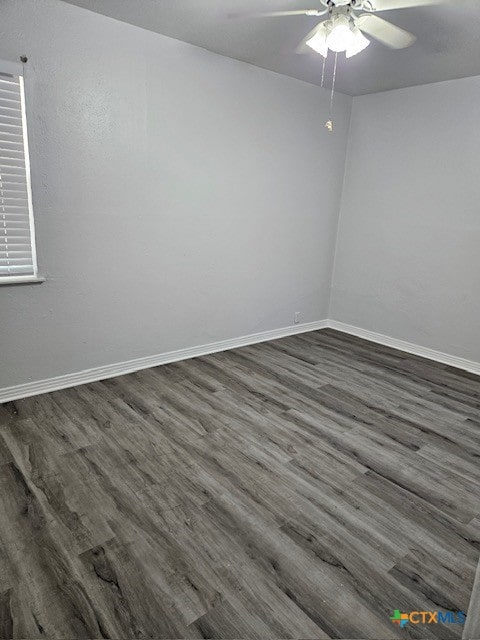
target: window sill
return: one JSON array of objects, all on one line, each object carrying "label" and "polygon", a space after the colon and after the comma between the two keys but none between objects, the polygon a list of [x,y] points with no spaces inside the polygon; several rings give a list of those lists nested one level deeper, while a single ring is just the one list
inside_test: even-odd
[{"label": "window sill", "polygon": [[27,284],[40,284],[47,280],[43,277],[37,276],[20,276],[16,277],[0,278],[0,287],[5,286],[9,286]]}]

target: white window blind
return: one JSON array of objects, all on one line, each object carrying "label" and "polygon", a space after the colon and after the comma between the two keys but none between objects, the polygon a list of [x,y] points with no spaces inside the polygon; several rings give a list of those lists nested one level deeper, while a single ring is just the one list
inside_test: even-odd
[{"label": "white window blind", "polygon": [[0,284],[33,280],[38,277],[37,271],[31,190],[23,75],[22,65],[0,62]]}]

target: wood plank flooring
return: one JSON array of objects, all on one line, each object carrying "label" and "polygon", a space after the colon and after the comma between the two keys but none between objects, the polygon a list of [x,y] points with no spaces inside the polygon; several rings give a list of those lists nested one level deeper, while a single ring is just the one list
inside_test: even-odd
[{"label": "wood plank flooring", "polygon": [[396,626],[389,620],[394,611],[467,610],[480,551],[480,377],[327,329],[181,362],[0,406],[0,638],[97,638],[311,638],[375,639],[406,638],[461,638],[463,626],[451,624]]}]

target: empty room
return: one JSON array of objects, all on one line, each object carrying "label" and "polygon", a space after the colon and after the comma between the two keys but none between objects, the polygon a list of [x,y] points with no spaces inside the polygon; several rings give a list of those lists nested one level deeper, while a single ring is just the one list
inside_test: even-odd
[{"label": "empty room", "polygon": [[476,0],[0,0],[0,640],[193,639],[480,640],[480,3]]}]

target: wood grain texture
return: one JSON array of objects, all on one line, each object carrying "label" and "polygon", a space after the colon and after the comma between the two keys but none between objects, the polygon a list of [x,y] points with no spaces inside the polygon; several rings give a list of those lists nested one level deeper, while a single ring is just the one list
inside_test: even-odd
[{"label": "wood grain texture", "polygon": [[461,638],[463,627],[452,624],[395,626],[388,620],[394,610],[468,610],[480,547],[480,379],[473,375],[330,330],[322,330],[168,365],[0,406],[0,638],[345,638]]}]

